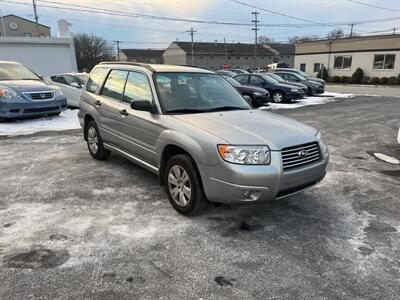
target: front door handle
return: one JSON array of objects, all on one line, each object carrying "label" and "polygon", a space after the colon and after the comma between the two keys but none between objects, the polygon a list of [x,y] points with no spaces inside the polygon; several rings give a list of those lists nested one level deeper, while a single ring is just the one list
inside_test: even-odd
[{"label": "front door handle", "polygon": [[96,101],[95,102],[96,107],[97,106],[101,106],[101,102],[98,100]]},{"label": "front door handle", "polygon": [[124,116],[128,116],[129,114],[126,109],[123,109],[119,111],[120,114]]}]

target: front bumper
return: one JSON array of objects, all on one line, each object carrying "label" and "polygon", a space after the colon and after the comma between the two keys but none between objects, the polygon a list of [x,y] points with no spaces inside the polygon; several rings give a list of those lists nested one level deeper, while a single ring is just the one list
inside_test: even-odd
[{"label": "front bumper", "polygon": [[313,95],[320,94],[324,93],[325,89],[324,91],[324,87],[315,87],[313,88],[312,89],[312,93]]},{"label": "front bumper", "polygon": [[287,100],[295,100],[303,98],[305,95],[305,93],[301,90],[297,91],[299,92],[291,92],[287,94]]},{"label": "front bumper", "polygon": [[320,160],[302,167],[283,171],[280,151],[271,151],[271,165],[244,165],[232,164],[224,162],[216,166],[199,165],[201,175],[206,196],[210,201],[222,203],[233,204],[246,203],[272,200],[290,195],[310,187],[321,181],[325,176],[330,154],[324,154]]},{"label": "front bumper", "polygon": [[0,101],[0,117],[7,119],[15,119],[31,117],[43,116],[55,114],[59,113],[67,109],[67,101],[65,97],[60,97],[53,100],[44,101],[23,101],[19,100],[11,101]]}]

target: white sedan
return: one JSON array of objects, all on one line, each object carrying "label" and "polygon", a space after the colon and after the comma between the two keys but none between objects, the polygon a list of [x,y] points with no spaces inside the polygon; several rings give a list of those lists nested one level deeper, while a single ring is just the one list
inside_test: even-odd
[{"label": "white sedan", "polygon": [[84,73],[65,73],[63,74],[56,74],[45,78],[46,82],[59,87],[67,99],[67,106],[74,108],[78,108],[79,106],[80,99],[82,88],[85,84],[90,74]]}]

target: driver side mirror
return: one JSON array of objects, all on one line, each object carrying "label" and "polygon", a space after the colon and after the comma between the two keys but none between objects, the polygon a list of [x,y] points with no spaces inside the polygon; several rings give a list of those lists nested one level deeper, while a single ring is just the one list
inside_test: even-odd
[{"label": "driver side mirror", "polygon": [[82,88],[80,84],[76,82],[72,82],[70,85],[73,87],[81,89]]},{"label": "driver side mirror", "polygon": [[147,100],[133,100],[130,105],[133,110],[143,111],[147,111],[151,113],[155,113],[155,108],[151,102]]}]

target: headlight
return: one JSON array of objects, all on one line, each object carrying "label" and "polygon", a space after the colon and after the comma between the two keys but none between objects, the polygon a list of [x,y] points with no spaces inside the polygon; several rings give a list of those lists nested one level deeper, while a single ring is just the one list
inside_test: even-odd
[{"label": "headlight", "polygon": [[300,90],[296,89],[291,89],[292,92],[298,92]]},{"label": "headlight", "polygon": [[264,94],[260,92],[254,92],[253,94],[258,97],[260,97],[264,96]]},{"label": "headlight", "polygon": [[318,131],[316,134],[316,136],[319,142],[322,152],[326,154],[328,153],[328,149],[326,144],[323,142],[322,137],[320,132]]},{"label": "headlight", "polygon": [[14,99],[16,98],[21,99],[21,96],[14,90],[10,88],[4,87],[0,87],[0,99],[6,99],[4,100]]},{"label": "headlight", "polygon": [[53,89],[54,87],[55,97],[60,96],[64,95],[63,94],[62,90],[58,87],[54,86]]},{"label": "headlight", "polygon": [[218,147],[218,151],[221,157],[226,161],[231,163],[249,165],[265,165],[270,164],[271,160],[270,150],[268,146],[265,145],[261,146],[253,146],[231,145],[219,144]]}]

